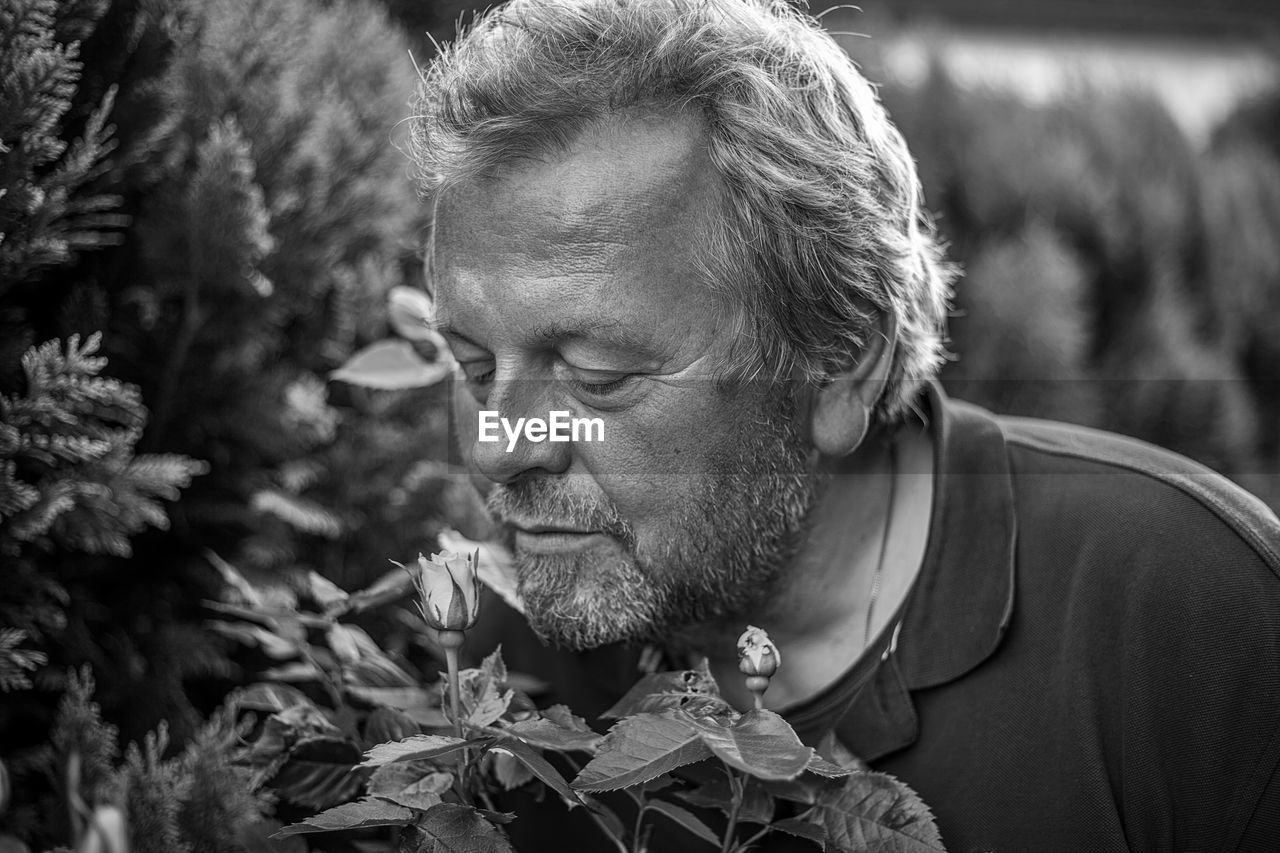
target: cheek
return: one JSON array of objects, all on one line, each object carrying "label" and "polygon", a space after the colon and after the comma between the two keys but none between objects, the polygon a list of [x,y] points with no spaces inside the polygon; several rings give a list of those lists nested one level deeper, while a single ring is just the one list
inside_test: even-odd
[{"label": "cheek", "polygon": [[699,400],[693,405],[669,406],[661,417],[616,418],[606,422],[606,439],[603,443],[578,445],[576,451],[592,477],[633,527],[640,528],[649,523],[667,522],[686,511],[692,498],[717,478],[717,463],[722,463],[724,449],[738,441],[740,421],[708,400]]}]

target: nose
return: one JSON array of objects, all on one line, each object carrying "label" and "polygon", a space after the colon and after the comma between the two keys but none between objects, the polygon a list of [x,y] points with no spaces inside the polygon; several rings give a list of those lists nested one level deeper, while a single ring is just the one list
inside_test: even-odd
[{"label": "nose", "polygon": [[[570,467],[571,451],[569,442],[552,442],[546,429],[542,429],[540,441],[531,439],[525,430],[531,420],[539,419],[545,423],[550,419],[550,407],[555,400],[551,381],[523,379],[494,381],[484,407],[477,417],[485,411],[495,413],[488,416],[489,423],[496,422],[497,441],[482,441],[478,427],[471,447],[471,460],[475,469],[487,479],[497,484],[506,484],[528,473],[537,472],[556,474],[564,473]],[[518,433],[513,440],[510,433],[514,431]]]}]

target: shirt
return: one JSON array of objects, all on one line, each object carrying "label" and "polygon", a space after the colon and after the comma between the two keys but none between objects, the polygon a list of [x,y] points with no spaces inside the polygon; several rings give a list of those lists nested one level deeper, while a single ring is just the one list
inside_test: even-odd
[{"label": "shirt", "polygon": [[[896,624],[838,682],[785,716],[811,744],[829,728],[853,753],[911,786],[932,809],[950,853],[1033,851],[1280,851],[1280,522],[1260,501],[1204,467],[1143,442],[1063,423],[1000,416],[948,397],[932,383],[922,399],[935,445],[933,505],[924,560]],[[634,651],[612,647],[576,654],[547,650],[526,634],[509,636],[503,650],[511,667],[549,680],[555,700],[590,718],[612,704],[637,678]],[[568,834],[578,825],[549,804],[523,808],[510,828],[520,850],[596,849]],[[679,835],[650,849],[691,849],[704,843]],[[794,840],[773,834],[779,849],[801,849]]]}]

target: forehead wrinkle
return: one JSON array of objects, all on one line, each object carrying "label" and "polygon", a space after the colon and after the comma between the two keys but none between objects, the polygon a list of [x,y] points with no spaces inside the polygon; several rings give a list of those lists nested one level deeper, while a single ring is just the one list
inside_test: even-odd
[{"label": "forehead wrinkle", "polygon": [[532,337],[542,343],[551,345],[580,340],[596,340],[638,351],[652,350],[652,329],[639,328],[642,324],[637,321],[626,323],[620,320],[597,317],[590,317],[572,321],[554,321],[533,327]]},{"label": "forehead wrinkle", "polygon": [[[518,160],[448,188],[443,194],[462,204],[500,195],[505,200],[492,224],[502,230],[533,225],[543,240],[542,247],[550,258],[559,250],[575,254],[585,247],[611,248],[625,254],[643,245],[645,237],[660,239],[666,234],[687,239],[702,227],[701,218],[715,214],[718,180],[710,159],[700,118],[681,114],[658,116],[625,110],[585,128],[565,150],[539,158]],[[619,160],[619,146],[638,141],[639,145],[628,149],[626,158]],[[619,242],[618,222],[629,225],[624,240]]]}]

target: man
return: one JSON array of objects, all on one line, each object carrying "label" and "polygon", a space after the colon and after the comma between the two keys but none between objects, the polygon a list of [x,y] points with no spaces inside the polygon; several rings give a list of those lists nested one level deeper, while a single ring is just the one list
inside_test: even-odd
[{"label": "man", "polygon": [[[551,681],[556,700],[597,715],[636,679],[635,654],[648,645],[675,663],[704,655],[728,698],[742,708],[751,701],[737,672],[735,639],[748,622],[767,628],[786,660],[764,698],[814,744],[831,732],[845,748],[910,784],[935,811],[948,850],[1274,850],[1280,827],[1280,523],[1258,502],[1195,464],[1134,441],[1059,424],[1003,418],[946,398],[936,384],[951,276],[921,210],[913,161],[865,80],[809,18],[765,0],[518,0],[486,16],[426,71],[413,150],[435,212],[430,261],[439,321],[464,374],[454,401],[462,451],[516,557],[529,625],[548,646],[507,642],[508,660]],[[603,420],[600,442],[480,441],[481,410],[515,421],[562,411]],[[588,841],[567,842],[559,815],[546,849],[587,849]],[[538,819],[524,813],[512,831],[538,833]]]}]

